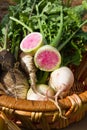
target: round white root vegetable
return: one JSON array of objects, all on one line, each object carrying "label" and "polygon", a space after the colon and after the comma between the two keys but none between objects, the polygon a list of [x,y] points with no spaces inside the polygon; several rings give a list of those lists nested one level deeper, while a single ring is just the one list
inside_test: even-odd
[{"label": "round white root vegetable", "polygon": [[52,97],[54,97],[55,93],[55,92],[52,88],[45,84],[38,84],[36,87],[36,89],[37,93],[34,92],[32,88],[30,88],[27,94],[27,99],[30,100],[43,100],[43,101],[47,100]]},{"label": "round white root vegetable", "polygon": [[47,97],[53,97],[55,94],[55,92],[52,88],[45,84],[38,84],[36,88],[39,93],[46,96]]},{"label": "round white root vegetable", "polygon": [[32,90],[32,89],[31,87],[28,91],[27,96],[27,100],[33,100],[40,101],[44,101],[46,98],[43,96],[39,95]]},{"label": "round white root vegetable", "polygon": [[71,72],[70,68],[63,66],[65,67],[59,67],[61,68],[57,69],[51,73],[49,83],[50,87],[51,87],[58,93],[55,95],[58,95],[58,97],[62,98],[64,95],[68,93],[69,89],[73,86],[74,80],[74,75],[72,71]]},{"label": "round white root vegetable", "polygon": [[73,85],[74,81],[74,75],[72,71],[70,70],[71,69],[65,66],[61,67],[60,68],[53,71],[50,76],[49,85],[51,87],[56,91],[55,98],[55,103],[57,106],[59,110],[60,114],[61,116],[62,114],[61,109],[58,103],[58,99],[57,101],[58,98],[63,98],[68,92]]}]

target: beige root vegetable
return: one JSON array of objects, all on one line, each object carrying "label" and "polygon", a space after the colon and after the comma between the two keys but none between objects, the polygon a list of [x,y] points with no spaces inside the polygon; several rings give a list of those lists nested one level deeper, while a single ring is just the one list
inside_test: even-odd
[{"label": "beige root vegetable", "polygon": [[25,53],[22,52],[20,55],[20,60],[22,68],[27,72],[25,73],[28,73],[30,81],[30,85],[32,89],[36,92],[36,88],[35,90],[37,78],[36,77],[36,70],[33,59],[33,56],[29,54]]},{"label": "beige root vegetable", "polygon": [[14,74],[16,81],[15,83],[13,79],[12,80],[12,75],[10,71],[6,72],[3,72],[2,75],[1,81],[2,81],[4,88],[3,89],[5,93],[12,96],[17,98],[26,99],[27,92],[29,88],[29,85],[26,77],[21,71],[17,69],[13,69]]}]

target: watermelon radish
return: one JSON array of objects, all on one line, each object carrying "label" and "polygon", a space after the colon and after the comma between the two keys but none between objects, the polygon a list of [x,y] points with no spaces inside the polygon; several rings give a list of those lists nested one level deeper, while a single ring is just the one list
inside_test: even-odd
[{"label": "watermelon radish", "polygon": [[43,37],[41,33],[37,32],[33,32],[29,34],[28,34],[22,41],[20,45],[20,49],[24,52],[28,52],[32,53],[32,54],[36,52],[36,51],[43,43]]},{"label": "watermelon radish", "polygon": [[49,45],[45,45],[41,47],[37,50],[37,51],[34,56],[34,59],[36,67],[43,71],[48,71],[49,72],[54,70],[59,67],[59,66],[61,62],[61,56],[58,50],[55,48]]}]

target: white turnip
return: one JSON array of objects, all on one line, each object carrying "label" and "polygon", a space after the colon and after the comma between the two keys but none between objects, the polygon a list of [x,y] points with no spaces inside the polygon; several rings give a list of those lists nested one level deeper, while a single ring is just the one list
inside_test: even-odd
[{"label": "white turnip", "polygon": [[55,92],[52,88],[45,84],[38,84],[36,87],[36,89],[37,93],[36,93],[31,89],[33,88],[30,88],[27,94],[27,99],[30,100],[44,100],[42,101],[48,100],[48,99],[53,97],[55,94]]},{"label": "white turnip", "polygon": [[49,86],[45,84],[38,84],[36,88],[39,93],[48,97],[53,97],[55,95],[55,91]]},{"label": "white turnip", "polygon": [[73,85],[74,81],[74,75],[72,71],[70,70],[71,69],[65,66],[62,67],[60,67],[60,68],[55,70],[51,73],[49,83],[50,87],[51,87],[56,91],[55,98],[55,103],[57,106],[59,110],[61,117],[62,115],[61,109],[58,103],[58,98],[62,98],[66,95],[67,95],[68,92]]},{"label": "white turnip", "polygon": [[43,97],[45,96],[39,95],[32,90],[32,89],[31,87],[28,91],[27,96],[27,100],[32,100],[39,101],[43,101],[47,98]]},{"label": "white turnip", "polygon": [[70,68],[63,66],[65,67],[59,67],[61,68],[57,69],[51,73],[49,83],[52,88],[56,91],[58,96],[61,97],[65,95],[72,86],[74,82],[74,77],[73,73],[70,69]]}]

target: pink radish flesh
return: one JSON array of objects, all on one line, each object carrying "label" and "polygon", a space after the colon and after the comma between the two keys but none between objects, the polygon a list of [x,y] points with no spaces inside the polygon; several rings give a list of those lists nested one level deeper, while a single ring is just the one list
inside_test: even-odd
[{"label": "pink radish flesh", "polygon": [[38,50],[35,55],[35,60],[36,66],[40,69],[44,71],[52,71],[59,67],[61,60],[61,58],[59,52],[56,50],[57,49],[48,45],[46,45],[42,47],[38,49]]},{"label": "pink radish flesh", "polygon": [[41,66],[48,69],[52,68],[56,65],[56,61],[58,61],[58,57],[54,52],[50,52],[48,49],[47,51],[45,51],[39,54],[37,58],[38,58],[38,64],[40,64],[40,66]]},{"label": "pink radish flesh", "polygon": [[20,45],[21,50],[25,52],[29,52],[37,48],[42,44],[42,39],[43,41],[42,36],[41,34],[37,32],[32,32],[34,33],[31,33],[25,37],[22,41]]}]

